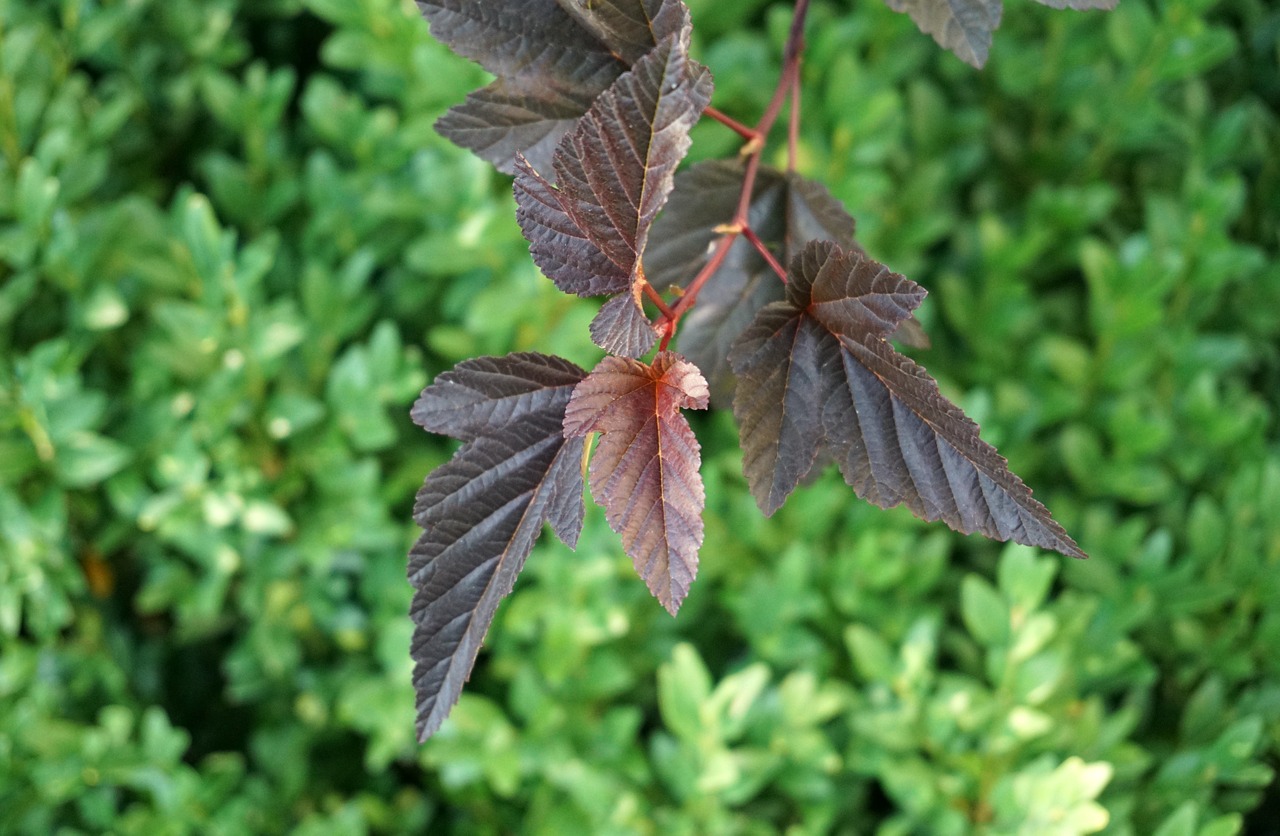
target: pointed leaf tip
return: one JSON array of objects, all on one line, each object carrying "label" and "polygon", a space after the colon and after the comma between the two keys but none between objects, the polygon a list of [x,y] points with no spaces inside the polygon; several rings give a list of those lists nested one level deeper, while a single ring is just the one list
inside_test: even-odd
[{"label": "pointed leaf tip", "polygon": [[[728,356],[733,343],[764,305],[784,298],[784,287],[771,267],[745,238],[739,238],[730,248],[726,259],[702,288],[697,303],[681,322],[677,347],[707,375],[712,391],[712,404],[726,409],[732,404],[733,378]],[[676,176],[672,201],[654,223],[644,265],[651,283],[658,288],[687,283],[704,267],[720,226],[734,217],[746,168],[741,161],[710,160],[696,163]],[[812,239],[832,240],[849,250],[861,251],[854,241],[855,222],[836,198],[816,181],[768,167],[758,169],[748,212],[750,226],[783,264],[790,262]]]},{"label": "pointed leaf tip", "polygon": [[867,335],[887,337],[909,318],[926,296],[926,291],[918,285],[869,258],[863,252],[844,249],[829,241],[819,241],[805,247],[800,254],[801,263],[788,289],[793,303],[807,303],[807,311],[831,332],[860,340]]},{"label": "pointed leaf tip", "polygon": [[523,353],[464,361],[428,386],[414,408],[413,419],[428,429],[465,440],[453,458],[429,474],[416,498],[414,517],[424,531],[410,553],[408,575],[415,592],[410,614],[415,626],[412,642],[419,740],[425,740],[438,729],[460,694],[500,600],[508,594],[546,521],[569,546],[575,544],[583,522],[582,438],[564,438],[563,417],[574,388],[587,373],[566,360],[541,354]]},{"label": "pointed leaf tip", "polygon": [[951,51],[963,61],[979,68],[985,64],[989,53],[993,35],[1002,17],[1002,0],[885,0],[890,8],[897,12],[908,14],[920,30],[932,36],[941,47]]},{"label": "pointed leaf tip", "polygon": [[734,403],[744,452],[744,472],[761,510],[770,515],[818,463],[833,457],[857,495],[885,509],[902,503],[925,520],[942,520],[956,530],[1048,548],[1073,557],[1086,556],[991,446],[980,440],[977,426],[942,396],[935,381],[922,368],[893,349],[886,339],[922,300],[923,290],[859,253],[852,253],[831,242],[812,242],[792,261],[786,300],[765,306],[735,344],[729,358],[738,379]]},{"label": "pointed leaf tip", "polygon": [[657,342],[658,334],[638,301],[629,294],[615,295],[604,304],[590,325],[590,331],[593,341],[599,346],[612,354],[634,358],[647,353]]}]

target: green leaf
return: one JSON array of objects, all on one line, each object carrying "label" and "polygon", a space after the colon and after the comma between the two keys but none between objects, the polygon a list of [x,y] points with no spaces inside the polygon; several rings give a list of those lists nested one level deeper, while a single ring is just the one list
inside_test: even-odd
[{"label": "green leaf", "polygon": [[695,648],[682,642],[673,648],[670,661],[660,666],[657,673],[658,685],[658,703],[665,726],[682,740],[696,741],[701,734],[703,726],[703,706],[708,700],[712,692],[712,682],[710,674]]},{"label": "green leaf", "polygon": [[1152,836],[1197,836],[1197,826],[1199,806],[1195,801],[1187,801],[1177,808],[1174,813],[1166,818],[1153,833]]},{"label": "green leaf", "polygon": [[890,646],[880,636],[864,625],[854,624],[846,628],[845,641],[860,675],[871,682],[888,682],[894,676],[896,668],[896,659]]},{"label": "green leaf", "polygon": [[979,643],[988,648],[1001,647],[1008,643],[1010,631],[1010,616],[1007,604],[1004,599],[990,583],[981,577],[972,574],[965,577],[961,586],[961,614],[967,629]]},{"label": "green leaf", "polygon": [[1003,550],[997,573],[999,590],[1012,606],[1021,610],[1024,615],[1039,607],[1047,595],[1058,570],[1058,563],[1052,559],[1037,557],[1035,550],[1018,544],[1010,544]]},{"label": "green leaf", "polygon": [[57,446],[56,463],[59,479],[66,486],[79,488],[97,484],[123,468],[133,456],[132,451],[126,446],[110,438],[90,433],[77,433]]}]

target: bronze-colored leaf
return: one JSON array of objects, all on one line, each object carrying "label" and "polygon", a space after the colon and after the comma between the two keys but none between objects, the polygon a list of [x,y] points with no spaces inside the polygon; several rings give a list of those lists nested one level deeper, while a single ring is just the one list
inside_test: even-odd
[{"label": "bronze-colored leaf", "polygon": [[656,598],[673,615],[678,609],[695,577],[703,535],[702,512],[706,501],[700,474],[700,447],[680,409],[707,407],[708,387],[698,369],[674,352],[660,352],[652,365],[621,357],[606,357],[575,389],[564,416],[564,434],[573,439],[595,431],[603,434],[590,464],[590,485],[593,496],[604,506],[609,525],[621,535],[624,548]]}]

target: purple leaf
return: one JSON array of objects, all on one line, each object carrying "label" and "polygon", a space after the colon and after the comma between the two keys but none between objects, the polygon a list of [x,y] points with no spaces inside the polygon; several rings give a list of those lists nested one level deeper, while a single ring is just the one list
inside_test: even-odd
[{"label": "purple leaf", "polygon": [[[732,344],[765,304],[783,299],[783,284],[772,268],[746,239],[741,238],[733,244],[721,268],[707,281],[677,334],[680,350],[708,376],[714,405],[726,407],[732,403],[733,377],[727,358]],[[644,268],[654,286],[687,285],[706,262],[720,226],[733,220],[745,172],[741,162],[705,161],[694,165],[676,177],[672,200],[654,224]],[[750,225],[784,265],[809,241],[818,238],[835,240],[846,247],[854,247],[854,221],[822,185],[797,175],[762,167],[755,182],[748,214]]]},{"label": "purple leaf", "polygon": [[609,353],[627,357],[637,357],[648,352],[657,340],[657,334],[637,299],[626,293],[614,296],[604,304],[590,325],[590,332],[594,342]]},{"label": "purple leaf", "polygon": [[1002,0],[885,0],[894,11],[908,14],[922,32],[931,35],[940,46],[951,51],[962,60],[980,69],[987,60],[994,32],[1000,22],[1002,14]]},{"label": "purple leaf", "polygon": [[616,0],[591,4],[590,10],[575,0],[417,0],[436,38],[498,77],[491,85],[470,95],[465,103],[448,112],[436,125],[440,133],[461,146],[470,149],[506,173],[514,173],[516,154],[523,153],[539,171],[547,167],[557,144],[598,97],[642,56],[665,38],[688,31],[688,12],[680,0]]},{"label": "purple leaf", "polygon": [[925,520],[942,520],[958,531],[1048,548],[1076,558],[1086,556],[991,446],[980,440],[977,425],[942,396],[935,381],[919,366],[893,349],[886,339],[923,299],[924,290],[858,252],[849,251],[832,242],[812,242],[791,263],[785,300],[765,306],[731,351],[730,360],[738,379],[734,405],[744,452],[744,473],[761,509],[770,515],[816,464],[831,456],[857,495],[884,508],[902,504]]},{"label": "purple leaf", "polygon": [[1088,10],[1111,10],[1116,8],[1118,0],[1037,0],[1040,4],[1057,9]]},{"label": "purple leaf", "polygon": [[688,14],[684,4],[670,0],[558,0],[561,6],[616,56],[629,65],[637,61],[665,36],[679,32],[688,24]]},{"label": "purple leaf", "polygon": [[546,521],[566,544],[574,547],[583,524],[582,439],[566,439],[562,429],[566,405],[585,372],[568,361],[540,354],[527,353],[465,361],[427,387],[413,409],[414,420],[427,429],[466,440],[451,460],[430,473],[416,498],[414,516],[424,531],[410,553],[408,575],[415,592],[410,614],[415,625],[412,646],[419,740],[424,740],[437,730],[460,694],[500,600],[508,594]]},{"label": "purple leaf", "polygon": [[[518,206],[517,217],[536,263],[563,291],[581,295],[626,294],[639,299],[641,260],[652,224],[673,186],[675,169],[689,147],[688,133],[710,100],[710,73],[687,57],[687,29],[681,36],[665,39],[599,97],[576,127],[562,141],[552,161],[555,185],[524,160],[518,161],[514,190]],[[634,315],[622,316],[621,302],[592,329],[596,342],[612,351],[622,345],[641,354],[652,346],[652,338],[636,342],[637,326]],[[612,323],[626,331],[615,334],[609,330]]]}]

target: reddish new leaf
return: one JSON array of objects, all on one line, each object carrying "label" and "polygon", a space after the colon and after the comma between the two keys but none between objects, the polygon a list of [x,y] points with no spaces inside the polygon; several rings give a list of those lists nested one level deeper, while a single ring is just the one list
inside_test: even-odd
[{"label": "reddish new leaf", "polygon": [[419,740],[425,740],[437,729],[459,697],[499,601],[509,593],[545,521],[567,545],[575,546],[583,521],[581,461],[584,441],[565,438],[562,429],[566,404],[586,372],[565,360],[544,355],[527,353],[465,361],[427,387],[413,409],[414,420],[430,431],[448,434],[466,441],[452,459],[429,474],[415,502],[415,519],[424,531],[410,553],[408,576],[415,590],[411,611],[415,627],[412,643]]},{"label": "reddish new leaf", "polygon": [[[688,133],[710,100],[710,73],[687,57],[688,29],[659,43],[599,97],[576,127],[562,141],[552,161],[555,185],[524,160],[518,160],[514,189],[518,206],[517,217],[536,263],[562,290],[580,295],[625,294],[638,300],[642,261],[652,224],[672,188],[675,169],[689,147]],[[598,344],[610,351],[635,356],[648,350],[656,339],[651,330],[636,330],[636,318],[644,313],[636,301],[629,312],[619,303],[605,313],[592,330]]]},{"label": "reddish new leaf", "polygon": [[924,298],[923,289],[863,255],[829,242],[812,242],[791,263],[785,300],[766,305],[736,344],[729,358],[738,379],[734,405],[744,451],[744,472],[760,507],[770,515],[818,462],[832,456],[856,494],[884,508],[903,504],[923,519],[944,521],[958,531],[1048,548],[1076,558],[1086,556],[991,446],[980,440],[977,426],[942,396],[935,381],[923,369],[888,345],[887,338]]},{"label": "reddish new leaf", "polygon": [[665,38],[688,29],[688,12],[679,0],[613,0],[597,13],[572,0],[417,0],[420,9],[429,22],[433,35],[462,55],[478,62],[498,78],[489,86],[468,96],[465,103],[449,111],[436,125],[441,134],[512,174],[517,153],[522,153],[540,169],[548,164],[557,144],[598,97],[644,53]]},{"label": "reddish new leaf", "polygon": [[621,535],[625,550],[659,602],[674,615],[687,593],[697,569],[697,554],[703,539],[702,512],[706,501],[700,474],[700,447],[680,408],[707,408],[708,388],[698,369],[674,352],[660,352],[652,365],[620,357],[606,357],[575,389],[564,416],[564,435],[576,438],[595,431],[603,434],[589,466],[592,495],[603,505],[611,527]]}]

